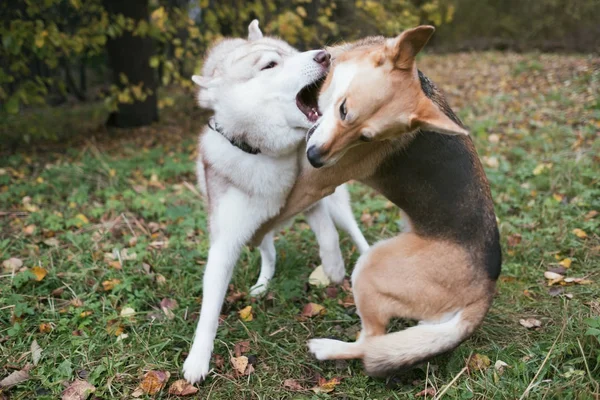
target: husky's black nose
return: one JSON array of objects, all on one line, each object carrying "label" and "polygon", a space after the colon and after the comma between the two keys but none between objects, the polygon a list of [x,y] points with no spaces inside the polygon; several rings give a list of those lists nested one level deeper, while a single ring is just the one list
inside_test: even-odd
[{"label": "husky's black nose", "polygon": [[323,166],[324,164],[321,159],[321,154],[319,148],[318,148],[314,145],[312,145],[307,151],[307,157],[311,165],[315,168],[319,168]]},{"label": "husky's black nose", "polygon": [[314,59],[314,61],[320,64],[324,67],[326,67],[326,68],[330,66],[330,61],[331,57],[329,53],[326,50],[322,50],[317,53],[313,59]]}]

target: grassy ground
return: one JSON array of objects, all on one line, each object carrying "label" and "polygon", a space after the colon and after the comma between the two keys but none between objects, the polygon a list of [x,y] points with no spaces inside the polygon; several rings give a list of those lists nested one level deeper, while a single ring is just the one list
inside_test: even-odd
[{"label": "grassy ground", "polygon": [[[305,341],[311,337],[334,336],[353,341],[360,321],[344,288],[318,289],[307,286],[307,277],[319,262],[314,236],[305,223],[298,222],[277,240],[278,270],[268,298],[257,300],[242,296],[258,276],[259,252],[244,250],[233,280],[214,352],[221,357],[210,380],[199,386],[198,398],[224,399],[323,398],[374,399],[415,398],[424,389],[450,399],[516,399],[529,392],[529,398],[598,399],[600,367],[600,223],[600,194],[600,59],[578,56],[484,54],[424,56],[419,67],[447,92],[451,103],[469,127],[490,179],[500,225],[505,259],[495,302],[481,329],[458,349],[404,375],[381,381],[365,377],[359,362],[317,362],[306,353]],[[0,267],[0,379],[33,363],[32,344],[34,340],[43,350],[36,366],[31,366],[28,380],[0,393],[13,399],[54,399],[75,379],[83,378],[95,386],[98,398],[130,398],[146,371],[169,371],[170,383],[155,398],[176,398],[166,392],[170,384],[181,377],[181,366],[193,334],[202,292],[201,277],[208,246],[205,215],[194,187],[195,134],[204,117],[191,108],[192,99],[179,113],[168,112],[159,126],[107,135],[91,130],[68,146],[24,149],[0,160],[0,261],[16,258],[24,263],[14,271],[9,261]],[[366,187],[352,184],[353,207],[370,243],[389,236],[399,230],[399,212]],[[229,361],[237,343],[242,342],[255,370],[249,375],[238,376]],[[549,286],[543,272],[567,266],[566,276],[585,280]],[[309,301],[325,306],[326,315],[301,319],[301,310]],[[341,236],[349,274],[357,256],[348,238]],[[312,390],[322,379],[342,378],[329,394]],[[242,321],[237,311],[251,305],[253,321]],[[538,328],[526,328],[518,321],[529,319]],[[508,364],[503,368],[494,368],[498,360]]]}]

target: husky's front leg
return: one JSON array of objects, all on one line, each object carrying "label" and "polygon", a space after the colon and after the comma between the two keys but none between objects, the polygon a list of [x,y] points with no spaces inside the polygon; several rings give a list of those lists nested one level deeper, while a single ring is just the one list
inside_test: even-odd
[{"label": "husky's front leg", "polygon": [[191,349],[184,363],[183,369],[184,377],[192,384],[205,378],[209,372],[209,365],[218,326],[218,320],[226,292],[242,247],[250,238],[261,224],[268,216],[262,214],[258,208],[255,213],[247,213],[247,207],[250,199],[231,188],[227,193],[218,199],[218,205],[210,217],[210,223],[211,245],[203,279],[203,293],[201,310]]},{"label": "husky's front leg", "polygon": [[263,294],[266,290],[269,282],[273,277],[275,270],[276,252],[274,244],[274,235],[272,230],[263,239],[259,247],[261,258],[261,267],[259,277],[255,285],[251,286],[250,295],[255,297]]},{"label": "husky's front leg", "polygon": [[319,252],[324,271],[333,283],[341,283],[345,275],[345,269],[344,262],[339,244],[339,236],[332,218],[325,203],[321,200],[311,208],[305,212],[306,219],[311,228],[315,233],[319,246]]},{"label": "husky's front leg", "polygon": [[191,383],[198,382],[206,378],[209,372],[209,366],[215,337],[218,326],[218,321],[223,302],[233,270],[239,256],[242,244],[234,240],[230,241],[224,237],[211,245],[203,279],[203,293],[201,311],[190,352],[183,365],[184,378]]}]

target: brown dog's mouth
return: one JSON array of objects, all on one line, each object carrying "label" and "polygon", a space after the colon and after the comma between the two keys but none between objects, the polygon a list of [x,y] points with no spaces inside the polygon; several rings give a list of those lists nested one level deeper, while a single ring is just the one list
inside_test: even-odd
[{"label": "brown dog's mouth", "polygon": [[326,77],[323,77],[302,88],[296,97],[296,104],[298,108],[307,118],[311,122],[315,123],[322,114],[320,112],[318,108],[318,96],[323,83]]}]

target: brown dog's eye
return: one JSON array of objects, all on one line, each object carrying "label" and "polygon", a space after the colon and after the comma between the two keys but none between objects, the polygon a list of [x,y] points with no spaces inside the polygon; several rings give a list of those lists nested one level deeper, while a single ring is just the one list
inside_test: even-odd
[{"label": "brown dog's eye", "polygon": [[344,100],[340,106],[339,111],[341,120],[344,121],[346,118],[347,114],[346,99],[344,99]]},{"label": "brown dog's eye", "polygon": [[260,70],[264,70],[269,69],[276,67],[277,66],[277,62],[273,61],[269,63]]}]

